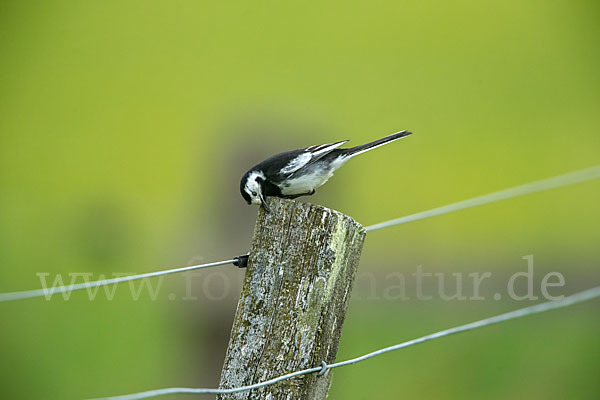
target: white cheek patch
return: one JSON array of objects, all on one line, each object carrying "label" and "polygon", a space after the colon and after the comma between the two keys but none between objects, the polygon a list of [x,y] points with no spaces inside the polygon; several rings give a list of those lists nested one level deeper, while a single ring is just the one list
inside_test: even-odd
[{"label": "white cheek patch", "polygon": [[[256,197],[256,195],[258,192],[255,186],[256,185],[252,185],[248,184],[250,185],[246,185],[245,190],[248,195],[252,198]],[[254,193],[256,194],[253,194]]]},{"label": "white cheek patch", "polygon": [[257,180],[259,177],[263,179],[265,179],[265,177],[263,173],[258,171],[254,171],[252,172],[251,172],[246,183],[245,188],[246,193],[248,193],[253,199],[257,196],[252,195],[252,191],[258,194],[262,192],[261,187]]}]

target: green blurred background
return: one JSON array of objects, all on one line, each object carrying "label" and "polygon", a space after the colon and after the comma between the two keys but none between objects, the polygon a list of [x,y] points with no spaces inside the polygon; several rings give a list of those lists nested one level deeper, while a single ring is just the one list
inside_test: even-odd
[{"label": "green blurred background", "polygon": [[[600,7],[597,1],[314,2],[4,1],[0,2],[0,292],[39,288],[37,273],[62,274],[81,272],[103,274],[140,272],[229,258],[248,251],[257,208],[247,206],[238,193],[238,180],[248,167],[277,151],[346,139],[355,145],[407,128],[413,136],[352,161],[309,201],[341,210],[366,225],[600,163]],[[524,255],[535,256],[536,295],[544,272],[561,271],[567,284],[554,293],[569,293],[599,284],[599,182],[590,182],[368,234],[338,356],[340,360],[441,329],[532,303],[492,299],[512,273],[525,270]],[[101,294],[91,302],[84,293],[73,294],[69,301],[39,299],[0,304],[0,397],[8,399],[72,399],[118,394],[170,386],[216,386],[243,272],[228,266],[194,274],[193,291],[199,300],[184,300],[189,281],[180,275],[165,278],[156,301],[145,291],[136,302],[125,286],[110,301]],[[400,398],[489,399],[599,399],[600,328],[598,301],[419,346],[335,371],[330,399]],[[420,265],[428,272],[493,272],[493,279],[482,289],[483,301],[418,301],[408,287],[409,300],[384,299],[393,272],[409,275]]]}]

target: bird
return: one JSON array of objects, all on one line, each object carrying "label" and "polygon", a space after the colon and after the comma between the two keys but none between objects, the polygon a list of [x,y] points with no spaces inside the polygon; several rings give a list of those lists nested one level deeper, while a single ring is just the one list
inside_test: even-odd
[{"label": "bird", "polygon": [[350,140],[345,140],[333,143],[311,146],[295,150],[279,153],[270,157],[251,168],[243,176],[240,182],[240,192],[247,204],[261,205],[267,212],[271,212],[264,198],[271,196],[289,199],[293,199],[302,196],[309,196],[315,194],[315,189],[327,182],[342,165],[353,157],[412,134],[412,132],[404,130],[359,146],[347,148],[339,148]]}]

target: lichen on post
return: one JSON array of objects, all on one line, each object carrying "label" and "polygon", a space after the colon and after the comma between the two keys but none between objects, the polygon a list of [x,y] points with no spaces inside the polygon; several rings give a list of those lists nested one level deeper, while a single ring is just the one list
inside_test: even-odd
[{"label": "lichen on post", "polygon": [[[256,224],[247,270],[233,325],[220,383],[220,388],[230,388],[257,383],[291,372],[321,365],[321,360],[331,364],[335,360],[342,327],[365,235],[363,227],[348,216],[327,208],[297,201],[272,198],[268,200],[271,213],[260,210]],[[331,370],[321,376],[314,374],[300,376],[255,390],[219,396],[218,399],[325,399],[331,379]]]}]

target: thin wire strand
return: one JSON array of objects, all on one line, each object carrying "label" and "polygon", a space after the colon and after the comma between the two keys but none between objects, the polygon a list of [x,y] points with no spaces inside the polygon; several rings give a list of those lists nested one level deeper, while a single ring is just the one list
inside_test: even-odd
[{"label": "thin wire strand", "polygon": [[[439,215],[445,214],[502,200],[551,189],[600,178],[600,165],[590,168],[576,171],[546,179],[529,183],[500,191],[425,211],[399,218],[368,226],[364,229],[368,232]],[[220,262],[180,268],[137,275],[116,278],[93,282],[89,282],[47,289],[41,289],[17,292],[0,293],[0,302],[11,301],[44,296],[50,296],[56,293],[85,289],[106,285],[180,272],[233,263],[237,260],[233,259]]]},{"label": "thin wire strand", "polygon": [[302,370],[287,374],[265,381],[256,384],[227,389],[205,388],[166,388],[119,396],[102,398],[106,400],[133,400],[150,398],[170,394],[227,394],[251,390],[267,386],[298,376],[317,372],[322,373],[327,370],[361,362],[386,353],[447,336],[472,330],[514,319],[568,306],[600,297],[600,286],[598,286],[560,299],[527,307],[492,317],[470,323],[438,332],[405,342],[391,346],[351,359],[328,365],[324,363],[320,366]]},{"label": "thin wire strand", "polygon": [[102,280],[69,285],[51,288],[5,293],[0,293],[0,302],[12,301],[30,298],[46,296],[51,296],[57,293],[69,292],[79,290],[120,283],[130,281],[153,277],[194,270],[234,263],[237,259],[228,260],[204,264],[146,273],[137,275],[133,275]]},{"label": "thin wire strand", "polygon": [[367,232],[373,231],[418,220],[449,213],[507,199],[574,184],[600,178],[600,165],[529,183],[458,202],[429,210],[364,227]]}]

